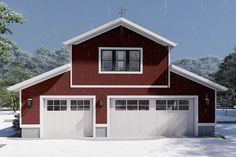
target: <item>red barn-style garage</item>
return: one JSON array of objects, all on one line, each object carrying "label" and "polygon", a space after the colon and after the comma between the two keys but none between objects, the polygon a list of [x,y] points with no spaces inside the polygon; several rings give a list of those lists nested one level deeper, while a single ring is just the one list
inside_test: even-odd
[{"label": "red barn-style garage", "polygon": [[122,17],[66,41],[64,44],[68,46],[71,59],[70,63],[57,68],[12,86],[7,89],[11,91],[18,91],[20,94],[20,126],[22,130],[22,137],[27,138],[98,138],[137,139],[152,138],[160,136],[174,137],[191,136],[208,136],[214,133],[215,122],[216,95],[217,91],[226,91],[227,88],[174,65],[170,64],[170,52],[177,44],[132,22]]}]

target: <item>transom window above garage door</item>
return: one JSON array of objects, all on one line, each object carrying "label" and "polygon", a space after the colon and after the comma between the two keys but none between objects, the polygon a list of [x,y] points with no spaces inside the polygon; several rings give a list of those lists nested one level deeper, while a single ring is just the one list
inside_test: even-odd
[{"label": "transom window above garage door", "polygon": [[156,100],[156,110],[189,110],[189,100]]},{"label": "transom window above garage door", "polygon": [[142,73],[142,49],[140,48],[100,48],[99,51],[99,73]]},{"label": "transom window above garage door", "polygon": [[65,100],[47,100],[47,111],[66,111],[67,109],[67,101]]},{"label": "transom window above garage door", "polygon": [[120,109],[120,111],[129,110],[133,111],[138,110],[149,110],[149,100],[115,100],[115,109],[119,111]]},{"label": "transom window above garage door", "polygon": [[91,101],[89,100],[71,100],[71,111],[89,111],[90,109],[90,105]]}]

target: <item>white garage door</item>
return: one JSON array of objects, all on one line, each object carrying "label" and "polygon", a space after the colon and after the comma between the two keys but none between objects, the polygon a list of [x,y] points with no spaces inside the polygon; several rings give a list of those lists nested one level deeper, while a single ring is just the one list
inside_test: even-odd
[{"label": "white garage door", "polygon": [[121,138],[126,137],[130,138],[135,137],[143,137],[166,136],[194,136],[194,116],[193,107],[194,99],[110,99],[110,137],[116,137]]},{"label": "white garage door", "polygon": [[46,99],[44,105],[44,137],[47,138],[67,138],[88,137],[92,137],[93,135],[93,116],[92,99]]}]

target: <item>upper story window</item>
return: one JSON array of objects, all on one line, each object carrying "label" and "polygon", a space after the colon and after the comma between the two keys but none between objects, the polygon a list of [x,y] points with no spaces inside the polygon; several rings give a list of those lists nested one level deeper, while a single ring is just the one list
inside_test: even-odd
[{"label": "upper story window", "polygon": [[130,73],[141,74],[142,72],[143,64],[142,66],[143,61],[142,48],[100,48],[99,51],[99,73]]}]

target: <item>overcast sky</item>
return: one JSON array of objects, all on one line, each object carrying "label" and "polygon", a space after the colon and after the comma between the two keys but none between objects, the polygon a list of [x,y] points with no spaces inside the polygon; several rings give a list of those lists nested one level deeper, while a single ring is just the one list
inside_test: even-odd
[{"label": "overcast sky", "polygon": [[26,22],[21,25],[16,25],[12,26],[14,34],[9,36],[13,40],[17,43],[19,47],[30,52],[35,52],[36,49],[43,46],[54,49],[60,48],[64,46],[62,42],[73,37],[119,17],[117,8],[121,5],[127,9],[126,13],[124,17],[164,37],[177,43],[179,45],[172,50],[172,61],[184,57],[200,57],[208,55],[223,57],[231,52],[236,43],[236,0],[175,0],[145,0],[141,1],[133,0],[117,0],[115,1],[107,0],[26,0],[2,0],[8,4],[11,9],[21,13],[25,16]]}]

